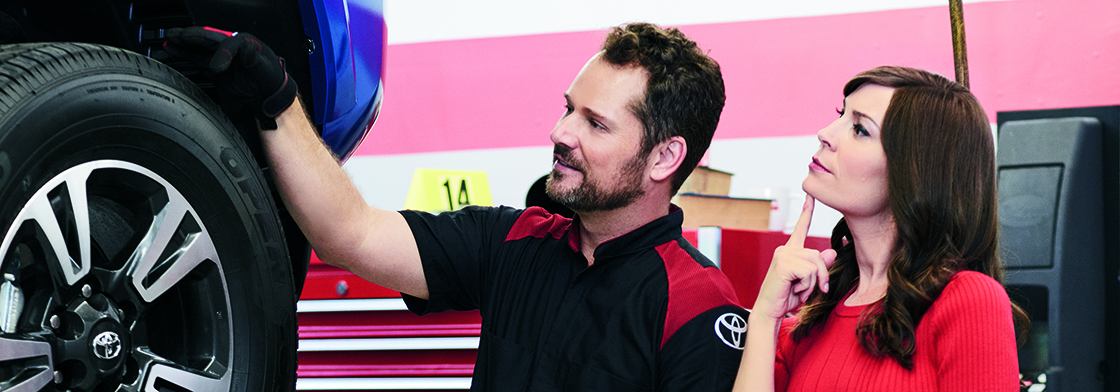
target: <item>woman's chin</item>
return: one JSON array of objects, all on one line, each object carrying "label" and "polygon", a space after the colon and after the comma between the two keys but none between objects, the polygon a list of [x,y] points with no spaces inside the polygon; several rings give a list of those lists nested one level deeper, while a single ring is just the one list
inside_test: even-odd
[{"label": "woman's chin", "polygon": [[821,186],[811,175],[803,180],[802,185],[802,189],[807,195],[812,197],[818,201],[821,195]]}]

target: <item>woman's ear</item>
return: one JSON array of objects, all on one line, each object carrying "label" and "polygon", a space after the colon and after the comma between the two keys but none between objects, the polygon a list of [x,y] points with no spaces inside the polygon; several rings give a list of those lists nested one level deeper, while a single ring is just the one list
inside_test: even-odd
[{"label": "woman's ear", "polygon": [[651,180],[656,182],[663,181],[672,177],[672,176],[681,165],[687,152],[687,146],[685,140],[680,136],[672,136],[667,140],[659,144],[655,149],[655,160],[650,175]]}]

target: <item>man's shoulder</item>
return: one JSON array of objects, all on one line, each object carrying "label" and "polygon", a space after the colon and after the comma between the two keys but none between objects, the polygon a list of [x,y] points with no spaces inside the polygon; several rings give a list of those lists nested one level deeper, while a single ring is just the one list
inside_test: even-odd
[{"label": "man's shoulder", "polygon": [[503,219],[512,221],[518,218],[524,210],[514,208],[507,206],[479,206],[469,205],[453,211],[441,211],[402,210],[396,211],[400,214],[411,224],[420,221],[434,223],[446,222],[450,223],[472,221],[484,221],[496,219]]},{"label": "man's shoulder", "polygon": [[680,329],[695,318],[717,308],[725,307],[742,309],[739,305],[736,293],[730,282],[718,268],[711,264],[700,261],[688,251],[687,243],[681,244],[683,238],[656,247],[663,261],[668,282],[667,302],[662,346]]},{"label": "man's shoulder", "polygon": [[550,237],[554,239],[560,239],[571,225],[573,220],[558,214],[553,214],[540,207],[529,207],[528,209],[516,211],[517,217],[506,237],[506,241],[513,241],[525,238],[541,238]]},{"label": "man's shoulder", "polygon": [[501,241],[509,230],[519,218],[523,210],[505,206],[466,206],[457,210],[434,213],[425,211],[409,210],[398,211],[405,220],[421,248],[426,244],[433,242],[440,243],[457,239],[472,241],[478,241],[479,236],[497,241]]},{"label": "man's shoulder", "polygon": [[720,269],[682,238],[659,245],[656,249],[664,265],[669,285],[670,296],[676,296],[692,298],[702,297],[706,298],[705,302],[714,301],[710,307],[728,304],[739,305],[734,289],[730,282]]}]

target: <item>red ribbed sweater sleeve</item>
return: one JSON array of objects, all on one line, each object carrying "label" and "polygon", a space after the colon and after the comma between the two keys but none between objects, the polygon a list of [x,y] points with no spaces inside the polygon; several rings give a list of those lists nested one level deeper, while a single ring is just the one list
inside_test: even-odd
[{"label": "red ribbed sweater sleeve", "polygon": [[775,384],[778,391],[1018,391],[1018,368],[1014,330],[1009,299],[1003,287],[987,275],[971,271],[963,271],[954,276],[920,322],[916,330],[916,345],[913,370],[905,370],[892,358],[872,356],[859,345],[855,332],[859,317],[865,306],[849,307],[839,304],[821,329],[801,341],[794,344],[788,333],[796,320],[787,320],[783,325],[779,338],[775,377]]}]

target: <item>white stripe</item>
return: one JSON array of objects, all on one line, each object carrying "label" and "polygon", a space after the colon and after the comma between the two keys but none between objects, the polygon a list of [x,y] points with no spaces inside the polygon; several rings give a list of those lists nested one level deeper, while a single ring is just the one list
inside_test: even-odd
[{"label": "white stripe", "polygon": [[[387,155],[354,155],[344,164],[344,169],[351,178],[367,202],[374,207],[394,210],[403,208],[414,172],[418,168],[446,169],[483,171],[487,173],[493,204],[523,207],[527,190],[540,177],[549,173],[552,169],[553,148],[550,144],[545,146],[473,150]],[[542,143],[550,143],[546,130],[541,133]]]},{"label": "white stripe", "polygon": [[385,311],[408,310],[402,298],[381,298],[379,299],[326,300],[302,300],[297,303],[297,313],[326,312],[365,311]]},{"label": "white stripe", "polygon": [[471,378],[459,377],[448,377],[446,378],[302,378],[297,380],[296,390],[417,390],[421,389],[428,390],[469,389],[471,384]]},{"label": "white stripe", "polygon": [[370,351],[393,350],[430,350],[453,349],[477,349],[479,342],[479,337],[439,337],[437,338],[383,338],[361,339],[301,339],[298,343],[298,352],[345,351]]},{"label": "white stripe", "polygon": [[[403,207],[415,168],[448,168],[485,171],[488,175],[493,204],[523,208],[526,191],[534,181],[551,170],[552,147],[537,147],[471,150],[391,155],[364,155],[351,157],[344,167],[367,202],[375,207],[395,210]],[[820,144],[815,135],[806,136],[728,139],[715,139],[709,149],[709,167],[733,173],[730,195],[740,197],[763,197],[767,188],[782,188],[788,192],[789,199],[784,206],[789,208],[785,231],[790,232],[799,215],[798,211],[804,199],[801,183],[808,172],[808,163]],[[841,214],[830,208],[819,204],[815,210],[810,235],[828,237]]]},{"label": "white stripe", "polygon": [[[565,32],[599,30],[629,22],[644,21],[667,25],[686,25],[844,14],[929,7],[948,7],[945,0],[859,0],[847,1],[825,0],[777,1],[713,0],[680,1],[676,0],[576,0],[554,1],[494,0],[469,1],[452,0],[385,0],[385,11],[389,44],[410,43]],[[1005,0],[965,0],[965,4]]]}]

